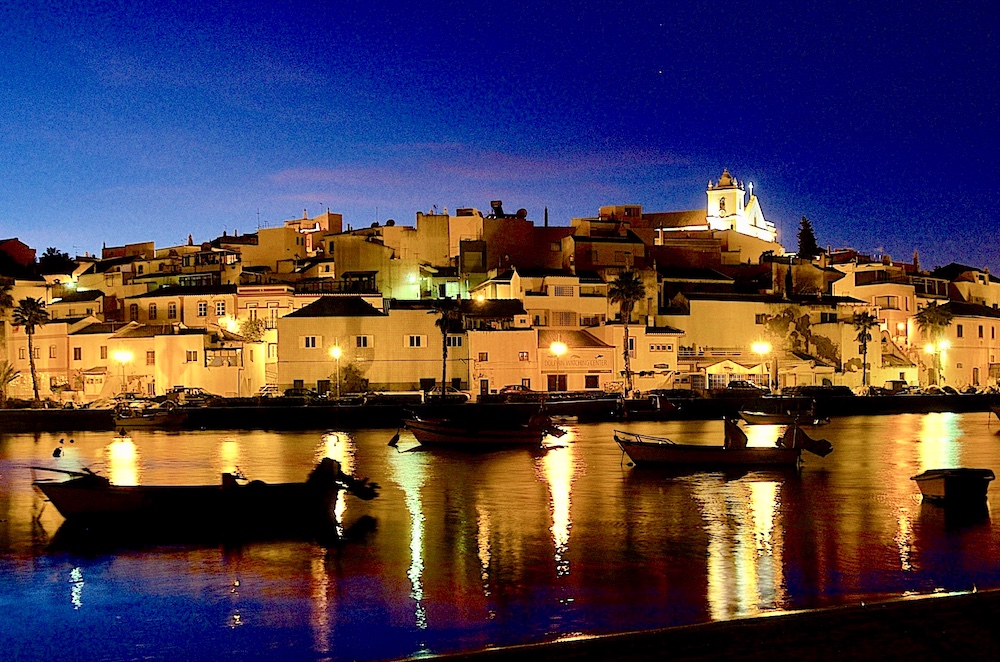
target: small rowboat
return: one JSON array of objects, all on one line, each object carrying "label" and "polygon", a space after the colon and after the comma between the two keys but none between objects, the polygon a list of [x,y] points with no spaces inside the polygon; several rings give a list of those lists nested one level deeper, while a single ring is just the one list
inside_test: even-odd
[{"label": "small rowboat", "polygon": [[989,483],[995,479],[994,473],[991,469],[969,468],[952,468],[950,469],[931,469],[910,478],[917,483],[925,500],[945,505],[982,503],[986,500]]},{"label": "small rowboat", "polygon": [[796,466],[801,460],[801,448],[759,447],[733,448],[717,446],[680,444],[666,438],[616,430],[614,436],[616,442],[622,450],[638,466],[647,466],[651,465],[683,467],[696,466],[716,468],[772,466]]}]

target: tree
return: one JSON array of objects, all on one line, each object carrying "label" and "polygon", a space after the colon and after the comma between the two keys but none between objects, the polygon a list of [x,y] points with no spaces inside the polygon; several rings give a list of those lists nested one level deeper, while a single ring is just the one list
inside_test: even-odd
[{"label": "tree", "polygon": [[240,322],[238,333],[247,341],[254,342],[258,342],[262,340],[266,331],[266,324],[264,320],[258,319],[245,319]]},{"label": "tree", "polygon": [[620,272],[613,281],[609,284],[608,295],[612,304],[618,304],[624,329],[623,346],[623,352],[625,375],[625,395],[627,398],[632,388],[632,374],[630,366],[629,337],[629,324],[631,315],[636,303],[645,298],[645,286],[636,271],[632,269],[627,269]]},{"label": "tree", "polygon": [[342,368],[341,374],[342,385],[345,393],[365,393],[369,387],[369,380],[363,376],[359,368],[354,363],[350,363]]},{"label": "tree", "polygon": [[442,364],[441,397],[443,402],[447,391],[447,385],[446,381],[447,369],[448,346],[447,341],[449,333],[454,333],[460,330],[462,318],[458,300],[446,297],[435,301],[432,312],[439,316],[435,324],[442,332]]},{"label": "tree", "polygon": [[48,247],[38,260],[38,270],[40,274],[70,274],[75,270],[76,264],[70,257],[68,253],[59,251],[56,247]]},{"label": "tree", "polygon": [[800,222],[800,228],[798,234],[798,257],[804,259],[816,259],[822,252],[817,243],[813,227],[810,220],[803,215]]},{"label": "tree", "polygon": [[7,360],[0,361],[0,407],[6,407],[6,403],[8,398],[8,387],[20,378],[20,371],[16,370]]},{"label": "tree", "polygon": [[23,326],[27,337],[29,362],[34,398],[35,402],[40,400],[37,381],[37,375],[34,355],[33,336],[37,327],[45,325],[49,320],[49,315],[45,308],[45,303],[40,299],[26,297],[20,301],[13,311],[13,324]]},{"label": "tree", "polygon": [[940,356],[942,348],[940,342],[947,328],[952,322],[953,314],[948,308],[932,303],[916,314],[915,318],[918,328],[929,343],[929,351],[933,357],[933,371],[929,378],[929,383],[936,384],[941,373]]},{"label": "tree", "polygon": [[861,344],[863,361],[862,368],[863,372],[862,379],[862,386],[868,386],[867,355],[868,342],[872,340],[870,329],[878,325],[879,323],[878,319],[868,311],[858,313],[855,313],[853,317],[853,323],[855,330],[857,330],[856,340]]}]

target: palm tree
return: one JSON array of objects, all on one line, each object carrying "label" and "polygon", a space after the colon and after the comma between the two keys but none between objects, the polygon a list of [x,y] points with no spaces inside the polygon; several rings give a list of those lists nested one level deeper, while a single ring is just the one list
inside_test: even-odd
[{"label": "palm tree", "polygon": [[0,361],[0,407],[6,407],[6,403],[8,396],[8,386],[20,377],[20,371],[16,370],[7,360]]},{"label": "palm tree", "polygon": [[34,358],[33,337],[36,327],[45,325],[49,320],[49,315],[45,308],[45,303],[40,299],[26,297],[20,301],[13,311],[13,324],[24,327],[28,342],[28,350],[30,370],[35,401],[40,400],[38,391],[36,367]]},{"label": "palm tree", "polygon": [[857,332],[856,340],[861,344],[863,359],[863,373],[862,386],[868,386],[868,369],[867,354],[868,342],[872,340],[870,329],[878,325],[879,323],[878,319],[868,311],[858,313],[854,313],[853,324]]},{"label": "palm tree", "polygon": [[462,318],[457,300],[446,297],[435,301],[433,312],[439,316],[435,324],[442,332],[442,368],[441,391],[441,401],[444,402],[447,391],[446,379],[447,375],[447,368],[448,346],[447,341],[449,332],[453,332],[461,322]]},{"label": "palm tree", "polygon": [[625,269],[619,273],[609,285],[608,294],[611,303],[619,305],[621,319],[624,327],[623,352],[626,383],[625,395],[627,398],[632,389],[632,375],[630,367],[629,338],[629,324],[631,315],[636,303],[645,297],[645,286],[636,271],[632,269]]},{"label": "palm tree", "polygon": [[950,310],[936,303],[932,303],[916,314],[915,318],[918,328],[933,347],[933,355],[934,371],[932,375],[933,379],[929,379],[931,384],[936,384],[941,371],[940,360],[940,353],[942,348],[938,344],[946,329],[952,322],[953,314]]}]

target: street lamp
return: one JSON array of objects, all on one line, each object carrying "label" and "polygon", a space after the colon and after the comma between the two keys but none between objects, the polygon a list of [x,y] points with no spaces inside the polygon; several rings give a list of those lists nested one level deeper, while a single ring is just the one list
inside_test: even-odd
[{"label": "street lamp", "polygon": [[936,342],[932,342],[925,345],[924,351],[933,357],[934,371],[934,379],[933,384],[937,384],[939,378],[941,378],[941,368],[942,362],[941,357],[951,346],[950,341],[943,339]]},{"label": "street lamp", "polygon": [[550,351],[556,358],[555,390],[559,391],[559,360],[562,355],[566,353],[567,349],[567,345],[564,342],[556,341],[550,344]]},{"label": "street lamp", "polygon": [[[771,352],[772,348],[771,343],[764,341],[758,341],[753,343],[751,347],[752,351],[760,356],[761,363],[766,363],[766,356]],[[767,370],[769,386],[771,381],[770,376],[770,369]]]},{"label": "street lamp", "polygon": [[338,345],[331,348],[329,351],[330,356],[336,360],[337,370],[336,368],[337,380],[337,399],[339,403],[341,395],[340,386],[340,360],[342,352],[340,347]]},{"label": "street lamp", "polygon": [[134,355],[131,351],[125,350],[115,350],[112,355],[113,359],[121,364],[121,388],[120,392],[125,393],[125,365],[133,360]]}]

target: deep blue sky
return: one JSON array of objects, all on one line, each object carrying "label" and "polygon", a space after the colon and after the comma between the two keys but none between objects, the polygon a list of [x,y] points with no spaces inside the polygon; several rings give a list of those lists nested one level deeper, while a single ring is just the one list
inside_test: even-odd
[{"label": "deep blue sky", "polygon": [[907,260],[917,248],[925,268],[957,261],[1000,269],[997,224],[998,85],[997,2],[899,2],[758,4],[635,2],[609,3],[471,2],[401,3],[161,2],[138,8],[127,2],[33,2],[0,5],[0,237],[16,236],[40,250],[51,245],[74,254],[146,239],[163,246],[212,239],[224,230],[245,232],[330,208],[356,227],[391,218],[411,226],[417,210],[473,206],[488,211],[490,199],[502,199],[508,211],[524,207],[539,225],[546,205],[553,224],[595,214],[602,204],[639,203],[649,212],[704,208],[706,183],[727,167],[739,179],[753,181],[767,217],[776,223],[786,249],[795,250],[799,217],[811,218],[820,244],[884,253]]}]

